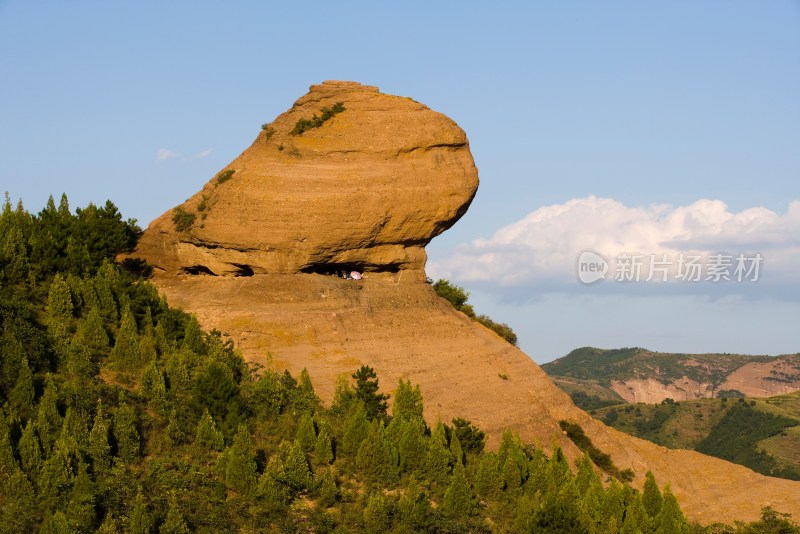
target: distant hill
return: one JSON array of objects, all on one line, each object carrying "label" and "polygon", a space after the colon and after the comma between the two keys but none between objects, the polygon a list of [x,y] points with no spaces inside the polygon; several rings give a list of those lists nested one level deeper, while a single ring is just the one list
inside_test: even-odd
[{"label": "distant hill", "polygon": [[680,402],[667,400],[659,404],[620,404],[590,410],[590,414],[619,430],[673,449],[690,449],[741,464],[765,475],[800,480],[800,391],[790,394],[763,399],[702,399]]},{"label": "distant hill", "polygon": [[800,353],[774,357],[731,354],[694,354],[660,353],[641,348],[603,349],[584,347],[572,351],[568,355],[541,366],[560,387],[571,395],[580,407],[591,408],[606,405],[612,400],[619,399],[632,403],[659,403],[667,399],[679,401],[706,398],[731,397],[766,397],[785,394],[800,390]]},{"label": "distant hill", "polygon": [[673,449],[690,449],[734,462],[770,476],[800,480],[800,356],[796,354],[775,357],[728,354],[681,354],[659,353],[640,348],[627,348],[608,350],[586,347],[574,350],[564,357],[542,366],[557,386],[570,395],[575,403],[606,424],[624,432]]}]

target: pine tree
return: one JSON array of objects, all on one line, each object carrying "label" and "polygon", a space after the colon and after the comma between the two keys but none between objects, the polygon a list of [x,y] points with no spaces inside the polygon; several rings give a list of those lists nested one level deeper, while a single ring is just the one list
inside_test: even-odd
[{"label": "pine tree", "polygon": [[359,447],[356,457],[356,466],[371,480],[384,483],[394,483],[399,475],[399,458],[396,450],[388,439],[381,419],[376,418],[372,421],[368,434]]},{"label": "pine tree", "polygon": [[71,528],[76,532],[90,532],[96,520],[95,505],[95,489],[94,484],[88,474],[86,464],[81,461],[78,466],[78,470],[73,483],[66,509],[66,517]]},{"label": "pine tree", "polygon": [[367,498],[363,513],[365,532],[373,534],[383,534],[389,531],[390,527],[390,519],[388,503],[381,493],[375,492]]},{"label": "pine tree", "polygon": [[10,439],[8,423],[4,414],[0,411],[0,478],[6,478],[10,476],[20,469],[14,456]]},{"label": "pine tree", "polygon": [[633,493],[626,507],[624,515],[624,519],[620,530],[620,534],[638,534],[652,532],[652,522],[643,504],[641,494],[637,493]]},{"label": "pine tree", "polygon": [[299,443],[303,451],[307,453],[311,452],[314,448],[317,438],[313,418],[309,412],[304,412],[298,425],[296,436],[296,439]]},{"label": "pine tree", "polygon": [[193,316],[187,323],[185,328],[184,335],[181,347],[184,351],[200,355],[205,355],[205,345],[203,341],[203,334],[199,324]]},{"label": "pine tree", "polygon": [[112,512],[109,511],[105,517],[98,530],[96,534],[117,534],[119,531],[118,521],[117,521]]},{"label": "pine tree", "polygon": [[123,311],[114,347],[111,351],[111,356],[115,364],[118,369],[131,369],[140,364],[140,360],[139,341],[135,319],[128,306]]},{"label": "pine tree", "polygon": [[29,270],[29,259],[24,237],[20,228],[15,223],[6,230],[0,245],[0,280],[6,285],[12,285],[22,283],[28,278]]},{"label": "pine tree", "polygon": [[[523,484],[528,478],[528,459],[525,454],[523,446],[518,436],[508,430],[504,432],[498,454],[498,460],[500,468],[500,473],[507,490],[515,491],[521,488]],[[568,464],[566,465],[567,472],[569,470]]]},{"label": "pine tree", "polygon": [[406,380],[400,379],[394,395],[393,410],[392,409],[393,420],[422,420],[423,416],[423,404],[421,391],[418,385],[412,387],[410,381]]},{"label": "pine tree", "polygon": [[314,460],[317,465],[328,465],[333,462],[334,458],[332,440],[330,433],[326,426],[323,426],[317,436],[314,448]]},{"label": "pine tree", "polygon": [[303,368],[301,372],[300,379],[296,394],[296,401],[297,409],[302,412],[315,413],[319,410],[320,406],[319,398],[316,395],[308,372],[306,368]]},{"label": "pine tree", "polygon": [[317,493],[318,497],[317,502],[322,507],[330,507],[335,505],[338,497],[339,497],[339,489],[336,483],[336,477],[332,468],[329,467],[319,476]]},{"label": "pine tree", "polygon": [[397,447],[401,470],[410,473],[422,474],[426,459],[427,449],[427,444],[425,438],[426,427],[423,419],[393,419],[387,429],[387,433]]},{"label": "pine tree", "polygon": [[685,517],[677,501],[671,491],[668,484],[664,489],[662,502],[659,513],[654,519],[655,531],[656,534],[682,534],[689,532],[689,527]]},{"label": "pine tree", "polygon": [[153,521],[151,515],[148,510],[144,498],[141,486],[137,492],[133,507],[128,517],[128,527],[127,531],[131,534],[149,534]]},{"label": "pine tree", "polygon": [[366,438],[369,431],[370,425],[363,406],[360,402],[356,402],[345,422],[344,427],[344,433],[341,444],[342,452],[347,455],[355,455],[364,439]]},{"label": "pine tree", "polygon": [[111,462],[111,447],[109,443],[109,422],[105,416],[101,402],[97,402],[97,410],[89,436],[88,451],[90,457],[92,461],[92,466],[95,474],[103,473],[110,468]]},{"label": "pine tree", "polygon": [[398,503],[398,510],[399,522],[412,532],[427,532],[430,521],[432,510],[429,499],[416,479],[412,474],[407,483],[405,490]]},{"label": "pine tree", "polygon": [[356,381],[356,396],[363,404],[367,417],[370,421],[376,418],[386,419],[388,406],[386,401],[390,396],[378,393],[379,386],[377,376],[373,368],[365,365],[359,368],[352,376]]},{"label": "pine tree", "polygon": [[103,320],[99,310],[95,305],[89,311],[86,317],[79,324],[74,339],[73,343],[87,349],[92,361],[97,361],[103,356],[107,354],[110,341],[103,325]]},{"label": "pine tree", "polygon": [[140,393],[148,400],[150,404],[158,414],[164,416],[168,408],[167,390],[164,376],[155,359],[155,351],[153,350],[152,358],[145,368],[140,387]]},{"label": "pine tree", "polygon": [[58,410],[57,403],[57,392],[56,387],[51,376],[48,374],[45,380],[45,388],[37,409],[36,426],[41,444],[46,455],[49,455],[62,426],[63,420]]},{"label": "pine tree", "polygon": [[226,458],[225,479],[227,486],[242,496],[251,496],[256,488],[256,471],[257,467],[255,461],[252,440],[250,433],[245,425],[240,425],[234,438],[232,445],[225,452]]},{"label": "pine tree", "polygon": [[662,497],[654,477],[651,471],[647,471],[645,476],[646,478],[643,489],[642,498],[643,504],[648,514],[651,518],[655,518],[661,510],[662,504]]},{"label": "pine tree", "polygon": [[69,331],[74,310],[72,298],[69,287],[65,280],[60,273],[57,272],[50,285],[46,307],[46,311],[48,315],[47,321],[48,329],[56,342],[64,350],[69,338]]},{"label": "pine tree", "polygon": [[72,530],[65,515],[60,511],[56,511],[55,513],[47,517],[43,522],[39,530],[39,534],[71,534]]},{"label": "pine tree", "polygon": [[132,462],[139,456],[141,444],[140,440],[140,436],[137,426],[136,415],[134,411],[126,402],[122,402],[115,411],[113,421],[113,435],[117,445],[117,455],[123,462],[128,463]]},{"label": "pine tree", "polygon": [[198,424],[194,444],[201,448],[210,450],[221,451],[224,449],[224,439],[222,434],[216,427],[213,418],[206,409]]},{"label": "pine tree", "polygon": [[27,357],[23,357],[21,363],[19,372],[16,383],[9,395],[9,406],[14,414],[23,420],[27,420],[33,414],[34,399],[35,391],[34,393],[33,374],[29,366]]},{"label": "pine tree", "polygon": [[35,427],[35,425],[32,421],[28,421],[22,432],[18,445],[18,450],[22,469],[32,481],[38,480],[38,474],[42,464],[43,456],[40,444]]},{"label": "pine tree", "polygon": [[498,462],[496,454],[487,452],[482,455],[479,462],[474,477],[474,485],[476,494],[482,499],[487,500],[493,498],[502,489],[503,481],[500,476]]},{"label": "pine tree", "polygon": [[451,479],[450,484],[445,492],[442,504],[442,513],[449,518],[465,518],[471,515],[474,508],[472,500],[472,493],[463,465],[459,463],[455,466]]},{"label": "pine tree", "polygon": [[287,490],[289,494],[293,496],[301,492],[309,490],[312,485],[312,475],[306,458],[299,443],[296,440],[292,442],[285,441],[281,442],[275,455],[270,461],[269,470],[272,477]]},{"label": "pine tree", "polygon": [[454,465],[461,464],[463,467],[465,459],[465,456],[463,451],[458,437],[455,432],[451,432],[450,443],[450,450]]},{"label": "pine tree", "polygon": [[38,507],[34,489],[27,476],[19,469],[7,476],[0,476],[0,530],[7,532],[33,532],[35,523],[39,520],[40,508]]},{"label": "pine tree", "polygon": [[450,460],[451,458],[443,423],[438,422],[433,431],[427,444],[427,449],[425,457],[424,470],[428,478],[443,484],[447,484],[450,471]]},{"label": "pine tree", "polygon": [[69,449],[69,445],[59,439],[56,443],[52,452],[42,465],[38,478],[39,496],[49,509],[62,509],[68,495],[68,489],[73,481],[73,457]]},{"label": "pine tree", "polygon": [[171,492],[169,499],[167,515],[164,522],[159,529],[159,534],[188,534],[190,531],[187,524],[182,515],[175,494]]}]

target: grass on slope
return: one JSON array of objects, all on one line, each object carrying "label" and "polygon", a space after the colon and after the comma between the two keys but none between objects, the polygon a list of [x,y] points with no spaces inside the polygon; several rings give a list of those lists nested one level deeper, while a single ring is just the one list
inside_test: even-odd
[{"label": "grass on slope", "polygon": [[654,442],[670,448],[693,449],[746,466],[760,473],[785,478],[800,480],[800,414],[794,411],[800,404],[800,394],[794,394],[794,398],[787,396],[758,400],[708,399],[680,402],[665,401],[658,405],[621,405],[591,410],[592,415],[619,430]]}]

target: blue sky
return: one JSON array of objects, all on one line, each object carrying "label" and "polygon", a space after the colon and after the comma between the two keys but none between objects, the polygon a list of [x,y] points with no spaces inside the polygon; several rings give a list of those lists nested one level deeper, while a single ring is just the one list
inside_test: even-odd
[{"label": "blue sky", "polygon": [[[295,3],[273,7],[264,2],[0,1],[0,186],[32,210],[40,210],[49,194],[67,193],[74,207],[111,198],[125,214],[145,224],[192,194],[252,142],[260,127],[290,106],[312,84],[327,79],[348,79],[379,86],[383,92],[410,96],[455,119],[466,130],[481,178],[480,191],[464,219],[429,246],[429,273],[448,277],[471,291],[477,308],[511,324],[520,335],[522,349],[542,363],[580,346],[644,346],[654,350],[775,353],[800,351],[800,285],[795,266],[800,259],[800,141],[800,7],[799,1],[577,2],[431,3]],[[589,287],[576,282],[572,259],[585,247],[610,258],[632,247],[641,254],[764,253],[763,278],[752,284],[621,284],[608,279]]]}]

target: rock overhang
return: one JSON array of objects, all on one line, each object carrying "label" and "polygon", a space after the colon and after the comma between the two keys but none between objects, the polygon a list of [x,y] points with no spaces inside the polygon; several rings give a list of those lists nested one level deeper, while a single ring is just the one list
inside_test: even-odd
[{"label": "rock overhang", "polygon": [[466,211],[477,190],[478,176],[465,133],[454,121],[409,98],[383,94],[376,87],[350,82],[331,81],[311,86],[309,93],[297,100],[291,108],[263,127],[253,144],[216,175],[197,193],[150,224],[133,255],[144,258],[165,274],[244,276],[259,274],[323,273],[347,269],[378,273],[412,271],[423,278],[427,243],[455,223]]}]

